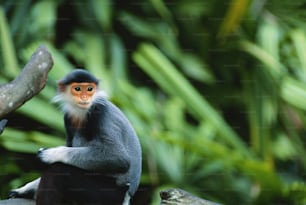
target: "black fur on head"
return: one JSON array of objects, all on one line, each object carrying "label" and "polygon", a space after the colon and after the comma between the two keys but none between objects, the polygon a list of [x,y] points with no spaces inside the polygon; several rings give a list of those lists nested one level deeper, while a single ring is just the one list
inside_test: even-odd
[{"label": "black fur on head", "polygon": [[59,83],[63,85],[67,85],[73,82],[81,83],[84,82],[92,82],[98,85],[99,83],[99,79],[98,79],[87,71],[82,69],[75,69],[64,77],[64,78],[59,81]]}]

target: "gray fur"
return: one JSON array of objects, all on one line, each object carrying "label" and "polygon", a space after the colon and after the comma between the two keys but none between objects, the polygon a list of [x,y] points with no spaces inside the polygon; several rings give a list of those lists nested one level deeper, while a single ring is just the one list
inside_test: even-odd
[{"label": "gray fur", "polygon": [[[118,185],[122,186],[130,183],[129,191],[129,195],[133,196],[138,187],[141,173],[141,149],[139,141],[135,132],[128,120],[120,110],[113,104],[102,96],[97,96],[92,106],[91,110],[88,111],[90,116],[94,116],[98,121],[97,127],[89,128],[85,125],[85,128],[81,128],[77,130],[69,127],[69,117],[74,114],[70,113],[65,113],[66,117],[67,135],[71,140],[71,147],[61,146],[44,150],[39,154],[39,158],[44,162],[50,164],[56,162],[60,162],[81,168],[86,170],[103,172],[107,175],[116,177]],[[91,135],[92,139],[88,141],[88,136],[84,136],[84,133],[89,133],[90,129],[96,129],[95,133]],[[86,122],[89,124],[93,122]]]},{"label": "gray fur", "polygon": [[[54,100],[57,102],[63,101],[62,109],[65,113],[65,124],[67,136],[67,145],[46,149],[40,150],[38,156],[43,162],[50,164],[60,162],[78,167],[87,170],[103,173],[107,176],[111,176],[115,177],[118,185],[121,186],[129,185],[128,192],[125,197],[124,204],[129,204],[130,197],[134,195],[138,187],[141,174],[141,161],[142,161],[140,144],[137,136],[129,121],[117,107],[105,98],[105,92],[98,91],[90,110],[86,110],[86,116],[83,109],[82,111],[73,107],[70,101],[67,102],[67,98],[60,93]],[[84,127],[77,129],[73,126],[70,120],[72,117],[84,118]],[[21,195],[30,187],[27,185],[14,191]],[[33,183],[31,189],[36,190],[38,183]]]}]

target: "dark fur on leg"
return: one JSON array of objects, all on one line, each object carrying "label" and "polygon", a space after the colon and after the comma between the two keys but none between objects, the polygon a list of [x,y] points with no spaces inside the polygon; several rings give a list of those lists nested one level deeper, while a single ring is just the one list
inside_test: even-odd
[{"label": "dark fur on leg", "polygon": [[34,192],[32,191],[27,192],[22,194],[20,194],[16,191],[10,191],[8,195],[9,195],[9,198],[20,198],[33,199],[34,197]]},{"label": "dark fur on leg", "polygon": [[111,205],[122,204],[123,199],[128,187],[119,187],[117,186],[114,178],[104,176],[100,173],[90,172],[68,165],[60,163],[56,163],[51,165],[50,164],[50,168],[46,170],[41,178],[40,184],[37,192],[37,196],[36,201],[37,205],[44,205],[67,204],[96,204]]}]

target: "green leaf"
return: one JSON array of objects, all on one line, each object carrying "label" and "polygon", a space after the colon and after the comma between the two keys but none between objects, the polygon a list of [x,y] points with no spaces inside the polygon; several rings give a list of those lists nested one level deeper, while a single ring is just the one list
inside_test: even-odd
[{"label": "green leaf", "polygon": [[65,143],[64,137],[60,138],[50,135],[38,132],[37,131],[27,132],[10,128],[6,128],[1,136],[0,140],[4,147],[12,151],[30,153],[36,153],[40,147],[52,147],[62,145],[66,144]]},{"label": "green leaf", "polygon": [[250,54],[256,58],[266,66],[264,66],[261,68],[263,69],[273,77],[273,79],[277,80],[281,77],[286,73],[286,69],[284,65],[276,59],[275,59],[273,55],[272,55],[262,48],[255,44],[246,40],[242,40],[240,43],[240,45],[241,49]]},{"label": "green leaf", "polygon": [[112,24],[112,6],[113,2],[109,0],[90,0],[93,12],[96,17],[96,19],[99,23],[102,29],[108,30],[111,28]]},{"label": "green leaf", "polygon": [[201,82],[209,83],[213,83],[215,79],[213,75],[209,70],[207,65],[202,61],[194,55],[186,54],[182,54],[182,56],[177,59],[181,65],[182,69],[183,69],[184,73],[190,77],[197,80]]},{"label": "green leaf", "polygon": [[120,12],[120,21],[133,33],[138,36],[145,37],[151,39],[159,39],[160,37],[160,32],[157,30],[155,25],[151,25],[147,22],[133,15],[126,12],[122,12],[121,14]]},{"label": "green leaf", "polygon": [[287,135],[286,137],[283,133],[280,133],[277,137],[277,138],[273,143],[273,151],[277,158],[284,160],[291,159],[293,159],[294,156],[296,156],[297,152],[295,149],[294,145],[292,143],[289,139]]},{"label": "green leaf", "polygon": [[292,105],[300,109],[306,110],[306,103],[305,105],[306,99],[306,89],[304,83],[298,81],[290,77],[286,77],[284,80],[284,81],[281,88],[281,96],[283,100]]},{"label": "green leaf", "polygon": [[266,15],[263,17],[263,21],[261,24],[259,28],[258,35],[258,41],[261,48],[270,54],[277,61],[279,61],[280,34],[280,30],[278,25],[275,19],[270,15]]},{"label": "green leaf", "polygon": [[294,46],[296,50],[296,53],[298,57],[300,64],[301,65],[295,68],[296,69],[298,69],[302,71],[300,75],[298,77],[304,80],[305,82],[306,76],[305,78],[306,72],[306,40],[305,33],[301,30],[297,29],[291,32],[291,36],[293,43]]},{"label": "green leaf", "polygon": [[2,52],[2,56],[4,63],[3,74],[7,75],[8,77],[13,78],[17,76],[19,72],[19,68],[15,51],[13,41],[11,38],[10,29],[5,16],[3,9],[0,7],[0,43]]},{"label": "green leaf", "polygon": [[53,37],[54,33],[54,26],[56,22],[56,17],[57,5],[56,1],[38,1],[34,6],[31,11],[31,23],[28,29],[33,36],[38,36],[38,38],[45,37],[49,38]]},{"label": "green leaf", "polygon": [[50,104],[50,102],[40,99],[38,97],[34,97],[36,98],[33,98],[18,109],[17,112],[21,113],[46,125],[47,126],[51,126],[61,131],[65,130],[64,129],[63,116],[60,112],[55,106]]},{"label": "green leaf", "polygon": [[30,153],[32,154],[37,153],[37,152],[41,146],[35,143],[31,142],[23,142],[11,141],[7,140],[2,143],[2,146],[11,151],[25,153]]},{"label": "green leaf", "polygon": [[214,109],[206,100],[204,97],[199,94],[196,90],[177,70],[174,66],[157,48],[152,45],[148,44],[142,44],[138,49],[133,55],[134,61],[158,83],[164,90],[172,95],[177,96],[182,99],[193,114],[198,120],[206,120],[213,124],[220,133],[220,137],[224,140],[230,145],[239,150],[246,156],[250,156],[249,151],[245,145],[241,140],[231,128]]},{"label": "green leaf", "polygon": [[126,50],[123,44],[123,43],[118,36],[114,34],[114,35],[111,36],[110,41],[110,68],[112,76],[111,75],[112,80],[112,84],[111,87],[114,92],[118,91],[118,86],[119,88],[120,81],[127,81],[127,67]]}]

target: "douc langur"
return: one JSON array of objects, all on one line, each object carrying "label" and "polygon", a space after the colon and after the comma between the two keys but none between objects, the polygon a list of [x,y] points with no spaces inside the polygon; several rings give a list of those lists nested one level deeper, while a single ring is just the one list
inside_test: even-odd
[{"label": "douc langur", "polygon": [[72,204],[101,204],[105,205],[128,204],[138,187],[141,174],[141,149],[139,141],[135,132],[127,118],[124,115],[116,106],[106,99],[105,93],[98,88],[99,80],[95,77],[86,71],[81,69],[75,69],[58,82],[58,94],[54,99],[55,102],[59,102],[64,113],[64,120],[66,131],[66,146],[62,146],[39,150],[38,155],[39,159],[48,165],[41,177],[31,182],[20,188],[12,190],[10,193],[11,197],[19,197],[34,196],[37,205]]}]

